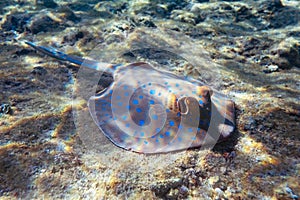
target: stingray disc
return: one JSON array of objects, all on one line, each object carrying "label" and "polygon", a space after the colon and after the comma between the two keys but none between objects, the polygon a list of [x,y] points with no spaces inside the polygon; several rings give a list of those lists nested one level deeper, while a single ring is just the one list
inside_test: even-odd
[{"label": "stingray disc", "polygon": [[[90,98],[89,103],[90,112],[97,125],[107,137],[116,145],[125,149],[143,153],[156,153],[180,150],[205,145],[212,142],[216,143],[219,137],[228,137],[234,130],[234,104],[224,96],[197,81],[189,81],[182,77],[177,76],[171,73],[157,70],[146,63],[134,63],[116,70],[114,74],[114,82],[104,91],[100,94]],[[207,135],[210,131],[218,133],[216,138]],[[218,120],[213,120],[214,116],[218,116]]]}]

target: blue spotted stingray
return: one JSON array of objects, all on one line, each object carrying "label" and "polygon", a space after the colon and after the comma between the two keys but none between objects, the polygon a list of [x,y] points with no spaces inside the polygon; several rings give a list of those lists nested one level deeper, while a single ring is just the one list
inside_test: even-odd
[{"label": "blue spotted stingray", "polygon": [[[149,64],[144,62],[138,62],[126,65],[111,65],[109,68],[113,78],[112,83],[100,93],[90,97],[88,104],[91,115],[97,125],[106,137],[116,145],[124,149],[142,153],[161,153],[180,150],[197,147],[213,145],[218,142],[223,140],[231,135],[235,128],[235,112],[234,103],[224,95],[212,89],[201,82],[193,79],[188,79],[169,72],[156,69]],[[70,62],[74,64],[98,70],[104,70],[96,67],[98,62],[94,60],[86,60],[80,57],[65,54],[54,49],[36,45],[30,42],[25,42],[35,49],[57,59]]]}]

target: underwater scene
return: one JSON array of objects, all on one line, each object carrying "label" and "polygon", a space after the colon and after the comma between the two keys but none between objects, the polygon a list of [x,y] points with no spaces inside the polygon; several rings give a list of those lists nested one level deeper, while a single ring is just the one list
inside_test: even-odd
[{"label": "underwater scene", "polygon": [[295,0],[151,0],[85,0],[0,0],[0,199],[162,199],[229,200],[233,199],[296,200],[300,197],[300,0]]}]

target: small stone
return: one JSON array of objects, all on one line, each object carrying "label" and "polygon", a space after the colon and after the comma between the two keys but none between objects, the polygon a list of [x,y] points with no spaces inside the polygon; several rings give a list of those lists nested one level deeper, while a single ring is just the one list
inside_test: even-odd
[{"label": "small stone", "polygon": [[47,70],[44,68],[40,66],[37,66],[36,68],[35,66],[31,72],[33,75],[45,76],[43,75],[47,74]]},{"label": "small stone", "polygon": [[252,130],[256,128],[257,126],[257,122],[253,117],[249,117],[248,122],[247,121],[244,125],[244,130]]},{"label": "small stone", "polygon": [[215,191],[216,195],[218,198],[222,198],[224,196],[224,192],[219,188],[215,188]]},{"label": "small stone", "polygon": [[185,187],[184,185],[179,188],[179,193],[184,196],[186,196],[188,194],[189,190],[186,186]]},{"label": "small stone", "polygon": [[266,66],[264,70],[263,71],[263,72],[268,73],[276,72],[279,71],[279,67],[276,65],[270,65]]},{"label": "small stone", "polygon": [[41,14],[34,16],[29,26],[29,30],[34,34],[36,34],[40,32],[46,32],[50,31],[55,30],[59,27],[59,23],[51,18],[46,14]]},{"label": "small stone", "polygon": [[279,43],[276,47],[274,47],[271,51],[272,54],[275,55],[272,60],[273,64],[277,65],[279,68],[284,69],[289,69],[295,66],[296,67],[300,67],[300,53],[299,51],[300,47],[300,43],[296,40],[293,38],[288,38],[283,41]]},{"label": "small stone", "polygon": [[178,197],[179,192],[178,189],[171,189],[167,195],[165,196],[169,199],[177,199]]},{"label": "small stone", "polygon": [[11,114],[12,110],[10,105],[5,103],[4,103],[0,105],[0,114]]},{"label": "small stone", "polygon": [[38,4],[42,5],[48,8],[56,8],[58,5],[55,1],[51,0],[42,0],[39,2],[38,0],[37,3]]},{"label": "small stone", "polygon": [[21,32],[19,33],[26,31],[26,26],[28,21],[30,21],[30,19],[32,16],[32,14],[24,13],[13,13],[4,17],[3,22],[1,25],[2,30],[5,31],[9,31],[11,30]]},{"label": "small stone", "polygon": [[58,8],[58,12],[62,13],[64,15],[65,19],[69,20],[73,22],[78,22],[82,19],[76,15],[69,7],[65,6],[61,7],[59,10]]}]

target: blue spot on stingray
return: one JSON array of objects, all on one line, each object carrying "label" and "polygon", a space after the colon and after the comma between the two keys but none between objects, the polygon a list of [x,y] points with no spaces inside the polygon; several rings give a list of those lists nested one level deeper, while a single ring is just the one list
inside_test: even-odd
[{"label": "blue spot on stingray", "polygon": [[126,127],[130,127],[130,124],[128,123],[127,122]]},{"label": "blue spot on stingray", "polygon": [[156,139],[156,142],[159,143],[159,141],[160,140]]},{"label": "blue spot on stingray", "polygon": [[127,85],[124,85],[124,88],[125,90],[129,88],[128,87]]},{"label": "blue spot on stingray", "polygon": [[113,92],[113,90],[111,90],[110,89],[109,94],[112,94]]},{"label": "blue spot on stingray", "polygon": [[150,90],[150,94],[153,95],[155,94],[155,90]]},{"label": "blue spot on stingray", "polygon": [[179,113],[178,111],[177,116],[180,117],[181,115],[180,111]]},{"label": "blue spot on stingray", "polygon": [[203,98],[202,95],[197,96],[200,98]]},{"label": "blue spot on stingray", "polygon": [[184,126],[180,124],[178,127],[179,130],[184,128]]},{"label": "blue spot on stingray", "polygon": [[160,132],[162,130],[160,128],[156,128],[156,133]]},{"label": "blue spot on stingray", "polygon": [[165,136],[170,136],[172,134],[168,131],[164,133],[167,135]]},{"label": "blue spot on stingray", "polygon": [[110,115],[108,114],[107,112],[105,115],[106,117]]},{"label": "blue spot on stingray", "polygon": [[125,107],[129,110],[131,107],[132,106],[128,105]]},{"label": "blue spot on stingray", "polygon": [[124,96],[129,96],[129,94],[130,93],[126,92],[125,91]]},{"label": "blue spot on stingray", "polygon": [[146,141],[143,142],[147,145],[149,143]]},{"label": "blue spot on stingray", "polygon": [[201,100],[199,100],[199,104],[202,105],[203,105],[203,101]]},{"label": "blue spot on stingray", "polygon": [[121,119],[126,120],[127,118],[127,116],[125,115],[121,117],[123,118]]},{"label": "blue spot on stingray", "polygon": [[158,116],[154,114],[153,116],[152,114],[152,119],[155,120],[159,119],[158,118]]},{"label": "blue spot on stingray", "polygon": [[152,105],[156,102],[153,100],[149,100],[149,104],[153,104]]},{"label": "blue spot on stingray", "polygon": [[139,103],[140,102],[136,99],[135,99],[131,102],[135,105],[138,105]]},{"label": "blue spot on stingray", "polygon": [[169,124],[171,127],[175,125],[175,122],[171,120],[170,119]]},{"label": "blue spot on stingray", "polygon": [[146,88],[146,85],[141,86],[144,88]]},{"label": "blue spot on stingray", "polygon": [[141,132],[140,135],[141,136],[143,137],[145,135],[144,132]]},{"label": "blue spot on stingray", "polygon": [[178,87],[179,87],[179,84],[177,82],[175,86]]},{"label": "blue spot on stingray", "polygon": [[152,85],[152,83],[148,83],[148,85]]},{"label": "blue spot on stingray", "polygon": [[159,91],[158,96],[161,96],[161,93]]},{"label": "blue spot on stingray", "polygon": [[140,120],[139,123],[140,126],[142,126],[146,123],[145,122],[144,120]]},{"label": "blue spot on stingray", "polygon": [[182,139],[183,138],[179,137],[177,138],[180,143],[182,140]]},{"label": "blue spot on stingray", "polygon": [[142,113],[142,109],[140,108],[136,108],[136,112],[140,113],[141,111]]},{"label": "blue spot on stingray", "polygon": [[106,111],[106,107],[102,107],[102,111]]},{"label": "blue spot on stingray", "polygon": [[188,128],[189,133],[190,132],[193,132],[193,128]]},{"label": "blue spot on stingray", "polygon": [[123,102],[117,102],[119,103],[116,105],[121,106],[123,105]]},{"label": "blue spot on stingray", "polygon": [[169,113],[170,111],[170,109],[166,109],[166,112]]},{"label": "blue spot on stingray", "polygon": [[139,99],[143,99],[143,95],[141,95],[140,94]]},{"label": "blue spot on stingray", "polygon": [[160,138],[164,138],[165,137],[161,134],[160,133]]},{"label": "blue spot on stingray", "polygon": [[195,135],[194,137],[191,138],[194,142],[196,139]]}]

